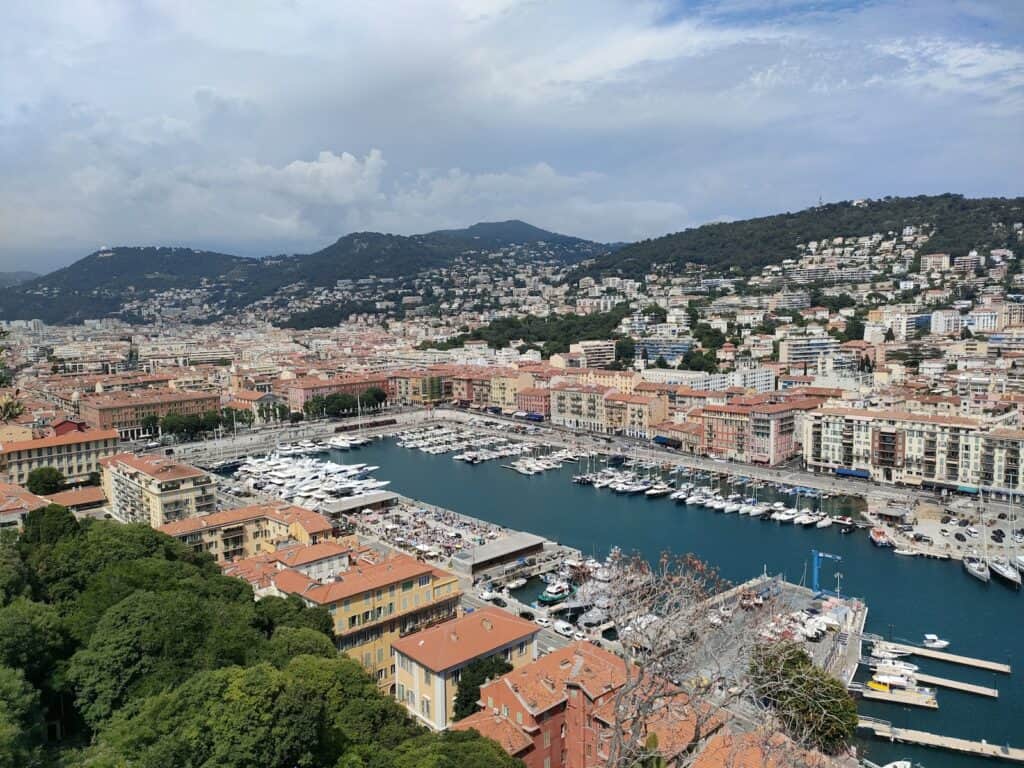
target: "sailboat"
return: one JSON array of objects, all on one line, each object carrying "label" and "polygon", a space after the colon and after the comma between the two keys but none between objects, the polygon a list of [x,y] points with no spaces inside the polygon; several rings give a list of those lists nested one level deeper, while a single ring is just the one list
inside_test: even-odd
[{"label": "sailboat", "polygon": [[[1007,556],[996,556],[988,559],[988,564],[992,574],[1000,581],[1014,589],[1021,590],[1022,582],[1022,576],[1018,564],[1022,559],[1015,551],[1013,555]],[[1013,493],[1010,492],[1009,526],[1011,531],[1015,528],[1016,518],[1013,508]]]},{"label": "sailboat", "polygon": [[988,583],[991,577],[988,563],[976,553],[964,556],[963,561],[963,565],[968,574],[983,582]]}]

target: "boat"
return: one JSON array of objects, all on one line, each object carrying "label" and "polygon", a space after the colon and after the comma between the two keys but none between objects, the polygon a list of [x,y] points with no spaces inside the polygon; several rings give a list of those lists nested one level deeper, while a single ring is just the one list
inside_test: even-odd
[{"label": "boat", "polygon": [[738,512],[742,505],[734,502],[728,504],[721,510],[725,513],[731,513]]},{"label": "boat", "polygon": [[910,651],[905,651],[897,648],[883,641],[877,642],[872,646],[871,656],[876,659],[888,661],[895,660],[910,655]]},{"label": "boat", "polygon": [[870,666],[877,671],[887,670],[892,671],[896,671],[902,673],[916,673],[920,668],[915,664],[895,659],[890,660],[884,660],[872,663]]},{"label": "boat", "polygon": [[886,764],[879,768],[913,768],[913,763],[909,760],[897,760]]},{"label": "boat", "polygon": [[855,527],[851,526],[846,526],[840,529],[840,533],[845,535],[850,534],[855,532]]},{"label": "boat", "polygon": [[506,583],[506,588],[510,590],[519,589],[525,586],[528,580],[525,578],[519,577],[521,578],[515,578],[510,581]]},{"label": "boat", "polygon": [[830,527],[834,522],[832,517],[825,515],[815,524],[815,528],[823,528]]},{"label": "boat", "polygon": [[1021,574],[1013,564],[1005,557],[998,556],[988,559],[988,566],[992,575],[1005,584],[1015,589],[1020,589],[1022,582]]},{"label": "boat", "polygon": [[915,550],[907,548],[895,548],[893,551],[894,554],[903,556],[916,557],[919,553]]},{"label": "boat", "polygon": [[940,650],[944,649],[950,645],[950,641],[939,638],[936,634],[925,633],[923,643],[924,647],[935,650]]},{"label": "boat", "polygon": [[988,564],[982,559],[974,555],[966,555],[963,559],[963,565],[968,574],[985,583],[990,582],[990,570]]},{"label": "boat", "polygon": [[772,515],[772,517],[780,523],[790,523],[794,521],[798,515],[797,511],[794,509],[786,509]]},{"label": "boat", "polygon": [[572,595],[574,591],[571,585],[565,581],[559,580],[550,583],[537,599],[539,603],[546,605],[552,605],[563,601]]},{"label": "boat", "polygon": [[645,491],[645,495],[650,498],[664,497],[674,492],[674,489],[669,485],[665,483],[656,483]]},{"label": "boat", "polygon": [[884,529],[876,527],[871,529],[869,536],[871,543],[879,547],[890,547],[894,545]]}]

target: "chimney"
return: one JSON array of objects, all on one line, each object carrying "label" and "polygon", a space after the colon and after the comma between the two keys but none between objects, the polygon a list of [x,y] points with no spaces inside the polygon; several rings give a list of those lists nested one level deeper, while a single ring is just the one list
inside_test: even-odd
[{"label": "chimney", "polygon": [[493,624],[490,619],[484,618],[481,623],[483,627],[486,631],[491,631],[493,628]]}]

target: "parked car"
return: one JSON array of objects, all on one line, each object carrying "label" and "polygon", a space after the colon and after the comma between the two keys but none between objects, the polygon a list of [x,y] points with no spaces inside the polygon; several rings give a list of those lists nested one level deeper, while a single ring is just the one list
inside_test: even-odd
[{"label": "parked car", "polygon": [[975,527],[971,526],[966,528],[966,533],[973,538],[977,537],[981,534]]},{"label": "parked car", "polygon": [[945,537],[947,537],[951,534],[947,528],[941,528],[939,532],[941,533],[939,534]]},{"label": "parked car", "polygon": [[963,533],[958,532],[954,534],[955,539],[961,542],[966,542],[966,537]]},{"label": "parked car", "polygon": [[548,628],[551,627],[552,623],[550,619],[544,616],[539,616],[535,618],[535,623],[544,628]]}]

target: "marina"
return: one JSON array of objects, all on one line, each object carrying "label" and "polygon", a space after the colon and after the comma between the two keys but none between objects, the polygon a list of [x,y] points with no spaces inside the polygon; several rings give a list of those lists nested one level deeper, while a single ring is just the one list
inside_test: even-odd
[{"label": "marina", "polygon": [[[382,467],[378,474],[391,480],[393,490],[431,505],[460,512],[506,528],[533,533],[581,552],[583,557],[603,558],[614,545],[655,559],[663,549],[696,554],[719,567],[724,576],[740,584],[762,570],[782,574],[791,582],[810,581],[810,550],[817,546],[844,558],[840,567],[822,573],[822,584],[865,599],[870,608],[867,630],[905,644],[903,637],[934,631],[954,641],[958,655],[1012,661],[1024,630],[1019,594],[995,584],[982,584],[938,560],[894,557],[889,550],[872,546],[864,529],[854,528],[860,535],[842,535],[843,525],[823,527],[761,522],[736,513],[714,514],[707,508],[639,494],[618,494],[571,482],[580,469],[570,464],[528,478],[503,468],[503,460],[470,465],[444,454],[434,455],[398,447],[388,438],[361,449],[358,460]],[[863,700],[859,706],[862,716],[899,721],[899,725],[972,741],[1020,743],[1020,736],[1013,724],[1024,718],[1024,688],[1019,677],[1011,674],[999,687],[999,699],[949,688],[938,710],[905,707],[880,700]],[[879,764],[906,757],[929,768],[971,768],[989,760],[968,753],[942,752],[920,746],[894,744],[868,736],[857,743],[863,753]],[[964,683],[993,689],[991,670],[960,666],[964,675],[948,675],[949,665],[939,657],[921,657],[922,673],[943,678],[962,677]],[[857,518],[858,506],[838,496],[819,500],[833,515]],[[538,594],[544,585],[531,577],[524,597]],[[769,500],[776,489],[759,488],[758,499]],[[778,499],[792,506],[793,495],[779,493]],[[345,460],[341,454],[328,456],[337,461]]]}]

